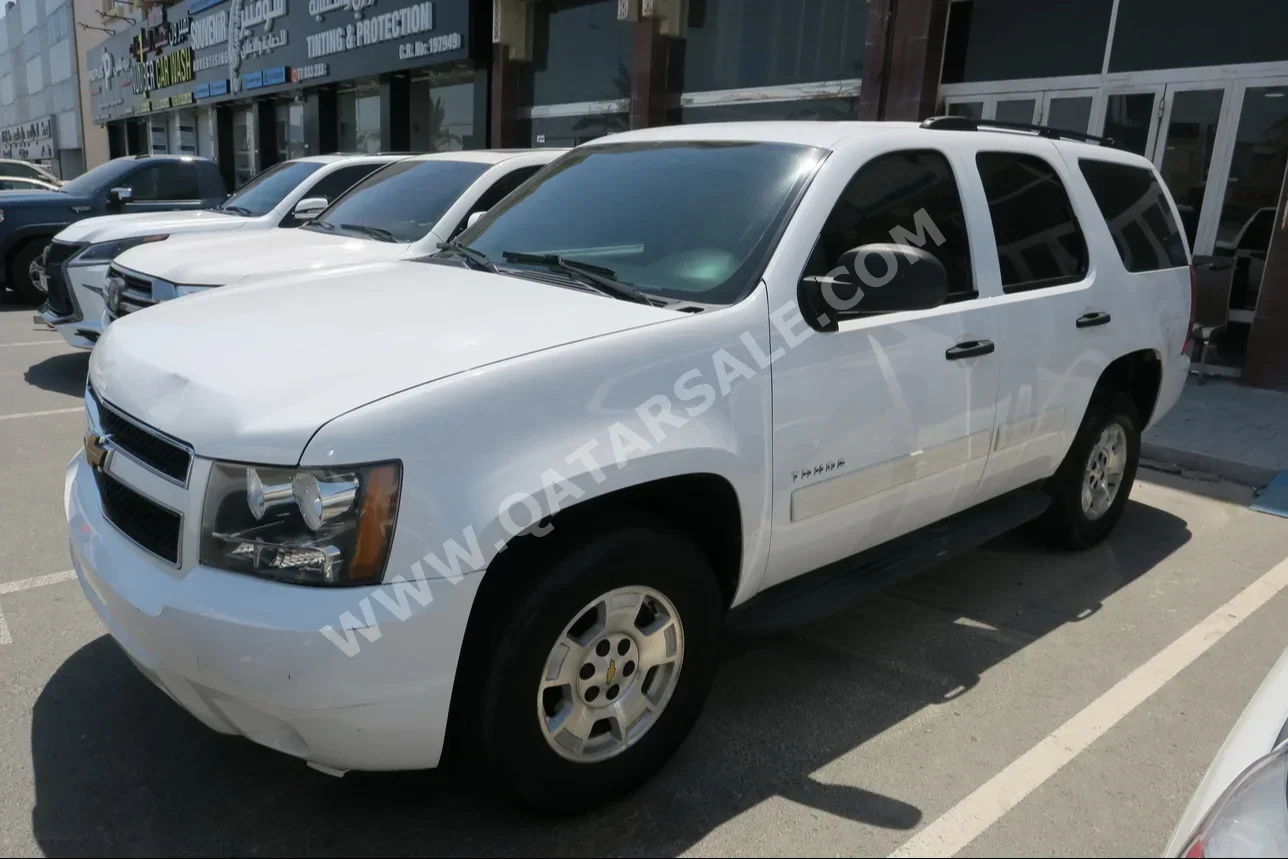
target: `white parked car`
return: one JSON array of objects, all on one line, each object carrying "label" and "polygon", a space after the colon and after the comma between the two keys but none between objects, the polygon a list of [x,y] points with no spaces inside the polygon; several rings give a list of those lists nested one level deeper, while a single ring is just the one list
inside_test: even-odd
[{"label": "white parked car", "polygon": [[[727,626],[751,633],[818,617],[1022,524],[1036,522],[1057,545],[1083,547],[1104,541],[1119,520],[1136,476],[1141,432],[1173,406],[1184,384],[1191,295],[1188,253],[1171,199],[1148,160],[1114,149],[1029,134],[990,132],[956,117],[924,124],[794,122],[672,126],[613,135],[574,149],[466,228],[453,248],[428,258],[303,270],[315,246],[290,245],[299,274],[168,303],[111,325],[90,360],[86,448],[67,467],[66,503],[72,560],[89,601],[142,671],[205,724],[298,757],[327,772],[434,768],[449,748],[528,807],[565,813],[608,801],[637,785],[664,764],[692,728],[711,686]],[[1113,232],[1144,229],[1154,254],[1123,258]],[[217,266],[195,243],[193,265]],[[179,253],[169,275],[184,283]]]},{"label": "white parked car", "polygon": [[107,321],[171,298],[267,276],[299,272],[317,272],[347,264],[421,256],[433,252],[465,228],[470,216],[488,209],[565,150],[482,150],[447,152],[409,157],[367,178],[300,230],[248,236],[212,237],[137,247],[121,255],[112,266],[107,285]]},{"label": "white parked car", "polygon": [[1277,661],[1225,741],[1182,816],[1163,855],[1167,857],[1288,857],[1288,651]]},{"label": "white parked car", "polygon": [[235,231],[238,235],[284,227],[296,227],[308,222],[347,189],[380,168],[405,157],[396,155],[323,155],[282,162],[266,169],[217,207],[209,209],[150,212],[93,217],[73,223],[55,236],[45,259],[57,260],[57,264],[40,266],[46,291],[62,297],[56,306],[73,308],[71,315],[61,315],[50,305],[41,311],[42,320],[59,331],[72,347],[91,349],[101,333],[104,311],[104,287],[109,264],[116,256],[137,245],[160,242],[187,235]]}]

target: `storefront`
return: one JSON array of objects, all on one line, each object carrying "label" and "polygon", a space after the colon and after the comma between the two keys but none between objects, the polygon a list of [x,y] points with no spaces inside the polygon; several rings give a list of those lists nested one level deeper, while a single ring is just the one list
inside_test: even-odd
[{"label": "storefront", "polygon": [[89,52],[91,67],[101,70],[90,86],[94,121],[108,126],[113,155],[144,153],[192,154],[217,158],[231,187],[238,187],[267,166],[287,158],[338,151],[362,152],[478,148],[486,138],[485,111],[474,110],[477,73],[472,59],[471,0],[394,0],[388,7],[373,0],[183,0],[168,6],[153,6],[144,21]]},{"label": "storefront", "polygon": [[1091,0],[1039,3],[1024,0],[958,0],[949,6],[940,91],[943,112],[1002,121],[1040,124],[1113,138],[1115,144],[1152,159],[1170,187],[1195,254],[1233,259],[1229,333],[1217,348],[1218,373],[1238,377],[1248,358],[1249,339],[1263,294],[1288,289],[1287,272],[1269,276],[1267,264],[1279,204],[1288,163],[1288,41],[1288,4],[1249,0]]}]

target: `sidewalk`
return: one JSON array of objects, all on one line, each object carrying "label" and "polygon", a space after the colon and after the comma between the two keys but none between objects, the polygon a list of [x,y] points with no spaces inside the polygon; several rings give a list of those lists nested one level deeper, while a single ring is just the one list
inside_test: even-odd
[{"label": "sidewalk", "polygon": [[1257,486],[1267,483],[1279,472],[1288,470],[1288,393],[1239,386],[1234,383],[1212,378],[1201,387],[1191,376],[1178,403],[1161,422],[1145,433],[1142,445],[1142,458],[1209,473],[1247,485]]}]

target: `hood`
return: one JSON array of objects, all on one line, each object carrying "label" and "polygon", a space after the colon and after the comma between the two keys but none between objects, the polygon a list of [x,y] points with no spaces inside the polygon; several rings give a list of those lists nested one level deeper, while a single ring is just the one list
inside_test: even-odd
[{"label": "hood", "polygon": [[399,391],[512,358],[598,336],[683,317],[681,313],[528,280],[436,264],[400,261],[368,264],[222,289],[167,302],[113,322],[91,353],[90,380],[101,396],[127,413],[192,445],[201,456],[270,464],[295,464],[314,433],[330,419]]},{"label": "hood", "polygon": [[129,249],[114,260],[120,267],[177,284],[219,286],[237,283],[249,277],[314,272],[344,264],[394,259],[408,252],[410,245],[324,233],[320,231],[298,228],[261,231],[251,234],[213,237],[207,236],[183,237]]},{"label": "hood", "polygon": [[49,208],[60,207],[69,208],[74,205],[84,205],[87,201],[82,198],[58,191],[36,190],[38,191],[18,191],[6,192],[0,198],[0,210],[13,209],[20,207],[36,207]]},{"label": "hood", "polygon": [[235,230],[245,225],[249,221],[245,217],[202,210],[155,212],[102,216],[84,219],[69,226],[58,236],[58,240],[74,243],[94,243],[157,234],[170,234],[193,232],[208,232],[222,230]]}]

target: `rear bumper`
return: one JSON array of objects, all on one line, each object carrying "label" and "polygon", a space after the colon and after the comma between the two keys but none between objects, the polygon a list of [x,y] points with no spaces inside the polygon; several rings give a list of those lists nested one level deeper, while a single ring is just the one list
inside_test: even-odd
[{"label": "rear bumper", "polygon": [[1156,402],[1147,428],[1156,425],[1176,405],[1182,394],[1189,375],[1190,363],[1188,356],[1175,355],[1164,362],[1160,387]]},{"label": "rear bumper", "polygon": [[[480,576],[467,577],[454,587],[436,588],[428,606],[403,596],[408,610],[400,621],[385,607],[400,602],[395,586],[334,589],[299,587],[196,565],[169,566],[135,545],[104,518],[93,474],[82,452],[68,465],[65,490],[71,557],[85,595],[119,645],[146,676],[185,709],[214,731],[245,736],[258,744],[338,770],[398,770],[431,768],[438,764],[443,745],[461,635]],[[340,630],[350,646],[346,650],[322,630]]]}]

